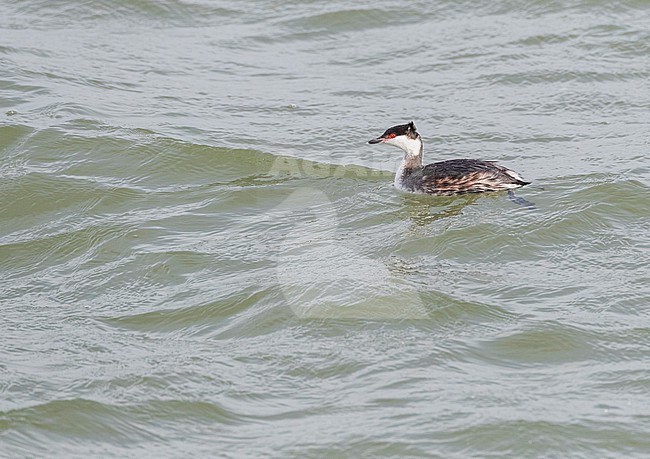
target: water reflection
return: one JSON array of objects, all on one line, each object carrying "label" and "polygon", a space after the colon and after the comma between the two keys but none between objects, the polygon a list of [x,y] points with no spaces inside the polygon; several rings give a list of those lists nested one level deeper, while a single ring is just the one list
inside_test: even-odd
[{"label": "water reflection", "polygon": [[479,199],[480,195],[474,194],[470,195],[450,196],[409,195],[404,194],[402,198],[403,205],[408,217],[416,226],[421,227],[426,226],[441,219],[452,217],[460,215],[465,207],[470,205]]}]

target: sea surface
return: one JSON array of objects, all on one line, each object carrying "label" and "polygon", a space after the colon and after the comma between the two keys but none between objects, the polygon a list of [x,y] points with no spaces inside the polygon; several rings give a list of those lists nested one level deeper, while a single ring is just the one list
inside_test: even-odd
[{"label": "sea surface", "polygon": [[[650,2],[593,0],[513,2],[473,1],[403,2],[387,1],[59,0],[0,0],[0,458],[248,457],[650,458]],[[516,193],[535,207],[519,205],[501,193],[478,196],[432,197],[402,194],[391,186],[400,151],[366,142],[391,126],[413,120],[423,136],[426,162],[458,158],[497,160],[533,183]]]}]

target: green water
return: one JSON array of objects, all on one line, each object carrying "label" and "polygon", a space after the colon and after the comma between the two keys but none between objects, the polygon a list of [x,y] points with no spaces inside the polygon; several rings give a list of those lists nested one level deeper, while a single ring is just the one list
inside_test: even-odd
[{"label": "green water", "polygon": [[[432,4],[255,1],[244,5],[205,1],[55,2],[0,2],[0,353],[0,457],[647,457],[650,453],[650,268],[650,185],[648,114],[650,110],[650,5],[643,2],[534,2],[525,7],[489,2],[443,2]],[[517,193],[536,207],[517,206],[503,194],[438,198],[402,194],[391,186],[400,152],[365,143],[389,126],[413,119],[424,137],[426,161],[468,157],[497,160],[534,182]]]}]

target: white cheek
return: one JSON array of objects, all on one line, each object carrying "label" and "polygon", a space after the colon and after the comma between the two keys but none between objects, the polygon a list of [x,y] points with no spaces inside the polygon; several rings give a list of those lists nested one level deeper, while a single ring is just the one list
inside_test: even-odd
[{"label": "white cheek", "polygon": [[411,139],[406,136],[401,135],[389,140],[385,141],[386,144],[390,144],[410,153],[415,156],[419,155],[420,149],[420,142],[416,139]]}]

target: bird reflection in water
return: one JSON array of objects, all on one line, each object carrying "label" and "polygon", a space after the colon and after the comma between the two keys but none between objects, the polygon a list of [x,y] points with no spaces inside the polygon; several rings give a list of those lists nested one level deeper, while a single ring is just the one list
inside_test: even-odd
[{"label": "bird reflection in water", "polygon": [[454,217],[462,214],[463,209],[478,200],[480,196],[475,194],[471,194],[459,196],[441,197],[435,197],[424,195],[412,195],[404,194],[402,197],[405,211],[409,219],[418,227],[423,227],[445,218]]}]

